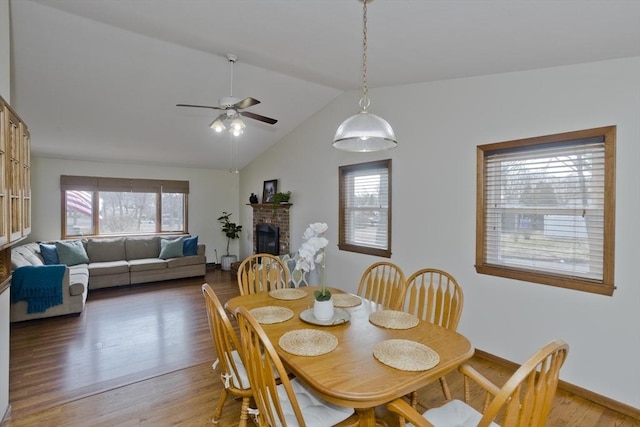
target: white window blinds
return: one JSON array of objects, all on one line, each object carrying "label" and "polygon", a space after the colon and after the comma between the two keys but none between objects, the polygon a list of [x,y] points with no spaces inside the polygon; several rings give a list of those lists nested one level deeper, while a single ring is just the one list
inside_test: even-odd
[{"label": "white window blinds", "polygon": [[555,275],[577,277],[603,283],[605,212],[605,136],[598,136],[548,144],[484,151],[484,252],[486,264],[539,272]]}]

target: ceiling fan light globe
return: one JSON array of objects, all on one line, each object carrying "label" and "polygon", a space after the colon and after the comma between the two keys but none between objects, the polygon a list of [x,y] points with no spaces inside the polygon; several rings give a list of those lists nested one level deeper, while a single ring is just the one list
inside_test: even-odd
[{"label": "ceiling fan light globe", "polygon": [[358,113],[346,119],[338,128],[334,137],[333,143],[333,147],[342,151],[359,152],[370,152],[387,150],[397,146],[397,142],[394,131],[387,121],[380,117],[363,110]]},{"label": "ceiling fan light globe", "polygon": [[238,131],[242,131],[242,129],[246,127],[245,123],[239,118],[237,118],[237,117],[233,119],[230,124],[231,129]]},{"label": "ceiling fan light globe", "polygon": [[226,127],[225,127],[224,123],[220,120],[216,119],[215,121],[211,123],[210,127],[215,131],[218,133],[222,132]]}]

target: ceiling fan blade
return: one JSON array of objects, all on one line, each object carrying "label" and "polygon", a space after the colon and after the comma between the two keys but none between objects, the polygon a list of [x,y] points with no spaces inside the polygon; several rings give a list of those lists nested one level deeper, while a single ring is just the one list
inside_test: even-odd
[{"label": "ceiling fan blade", "polygon": [[195,105],[189,104],[176,104],[176,106],[181,107],[187,107],[204,108],[220,110],[225,108],[223,108],[212,106]]},{"label": "ceiling fan blade", "polygon": [[247,117],[273,125],[273,124],[277,123],[277,120],[272,118],[245,111],[246,112],[239,112],[240,115]]},{"label": "ceiling fan blade", "polygon": [[260,103],[260,101],[256,99],[249,97],[240,101],[233,105],[234,110],[235,109],[244,109],[249,107]]}]

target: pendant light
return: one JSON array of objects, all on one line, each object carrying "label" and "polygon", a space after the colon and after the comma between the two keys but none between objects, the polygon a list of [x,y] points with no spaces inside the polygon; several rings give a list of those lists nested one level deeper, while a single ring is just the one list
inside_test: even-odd
[{"label": "pendant light", "polygon": [[397,146],[396,138],[393,130],[386,120],[369,112],[370,99],[368,97],[368,89],[366,77],[367,69],[367,2],[373,0],[358,0],[363,2],[363,49],[362,62],[363,66],[362,83],[362,96],[359,102],[360,112],[346,119],[338,128],[334,137],[333,147],[340,150],[354,152],[369,152],[387,150]]}]

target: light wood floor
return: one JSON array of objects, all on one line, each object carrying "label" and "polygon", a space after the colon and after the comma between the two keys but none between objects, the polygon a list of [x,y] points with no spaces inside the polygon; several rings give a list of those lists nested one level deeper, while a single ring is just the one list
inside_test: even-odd
[{"label": "light wood floor", "polygon": [[[85,312],[79,317],[60,317],[13,324],[11,328],[10,373],[10,392],[11,414],[4,426],[208,426],[222,386],[218,374],[213,372],[211,365],[216,356],[209,334],[203,299],[200,289],[202,278],[197,278],[90,292]],[[559,392],[547,426],[595,426],[640,427],[640,422],[564,392]],[[205,276],[223,302],[238,294],[237,285],[227,272],[212,269]],[[496,383],[501,385],[512,373],[481,358],[474,357],[470,363]],[[240,403],[230,399],[226,405],[219,426],[237,426]],[[437,383],[420,391],[420,402],[426,405],[437,406],[442,403],[442,395]],[[450,373],[447,379],[455,397],[461,397],[462,384],[458,373]],[[399,425],[381,406],[375,411],[392,427]]]}]

